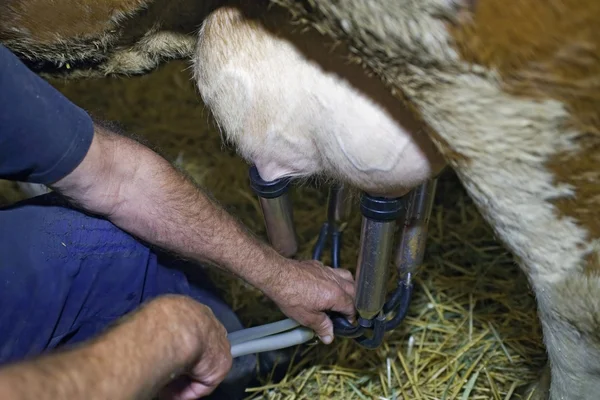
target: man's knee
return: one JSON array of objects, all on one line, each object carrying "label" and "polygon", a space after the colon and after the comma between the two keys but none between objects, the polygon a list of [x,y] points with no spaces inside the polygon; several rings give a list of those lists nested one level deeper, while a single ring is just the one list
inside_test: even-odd
[{"label": "man's knee", "polygon": [[0,280],[3,284],[0,294],[0,363],[36,354],[59,345],[81,324],[99,312],[102,317],[118,316],[136,304],[136,299],[126,297],[141,291],[150,253],[148,249],[107,221],[81,212],[70,207],[64,199],[53,193],[17,203],[0,209]]}]

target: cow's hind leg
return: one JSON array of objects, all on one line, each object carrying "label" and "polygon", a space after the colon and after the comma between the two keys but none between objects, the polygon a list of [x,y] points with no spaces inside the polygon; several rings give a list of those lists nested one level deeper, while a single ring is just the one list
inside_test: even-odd
[{"label": "cow's hind leg", "polygon": [[537,382],[521,389],[519,393],[524,400],[583,400],[600,398],[600,276],[592,275],[589,270],[573,273],[562,280],[541,283],[532,278],[548,357],[548,363],[541,372]]},{"label": "cow's hind leg", "polygon": [[576,272],[562,281],[536,289],[542,325],[551,368],[551,381],[550,400],[566,399],[600,399],[600,276],[584,272]]}]

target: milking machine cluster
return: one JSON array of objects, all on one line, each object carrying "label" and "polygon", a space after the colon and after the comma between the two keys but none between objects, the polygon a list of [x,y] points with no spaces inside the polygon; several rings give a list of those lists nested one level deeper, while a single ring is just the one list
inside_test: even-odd
[{"label": "milking machine cluster", "polygon": [[[334,334],[338,337],[351,338],[365,348],[375,349],[382,343],[385,332],[397,328],[406,316],[411,300],[413,288],[412,276],[423,259],[427,236],[427,230],[437,183],[436,178],[426,181],[401,198],[384,198],[362,193],[360,201],[362,220],[359,255],[356,270],[355,305],[358,315],[357,325],[353,324],[341,315],[334,313],[329,314],[334,326]],[[256,167],[252,166],[249,173],[252,190],[258,197],[263,215],[269,241],[280,254],[290,258],[297,252],[298,246],[289,191],[291,179],[280,179],[268,182],[261,178]],[[242,355],[287,347],[307,342],[314,336],[313,332],[288,319],[276,323],[235,332],[229,335],[234,358]],[[313,259],[320,260],[329,240],[331,253],[331,267],[340,268],[340,250],[342,246],[342,234],[351,212],[351,207],[345,185],[333,184],[329,189],[327,220],[323,225],[313,251]],[[398,273],[397,286],[386,301],[387,284],[389,279],[389,266],[393,256]],[[394,246],[395,233],[398,223],[402,227],[398,243]]]}]

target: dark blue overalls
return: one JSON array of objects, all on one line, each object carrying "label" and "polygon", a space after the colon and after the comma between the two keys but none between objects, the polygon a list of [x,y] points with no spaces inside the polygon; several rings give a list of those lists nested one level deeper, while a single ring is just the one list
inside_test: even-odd
[{"label": "dark blue overalls", "polygon": [[[106,220],[73,209],[57,194],[47,194],[0,209],[0,365],[32,357],[61,346],[78,343],[98,334],[110,324],[142,303],[162,294],[173,293],[187,295],[208,306],[230,332],[244,328],[237,317],[223,300],[199,266],[177,261],[148,247]],[[87,113],[70,102],[48,83],[33,73],[4,47],[0,45],[0,179],[5,179],[48,184],[70,173],[81,161],[89,148],[93,134],[92,121]],[[214,397],[221,398],[239,398],[250,380],[256,364],[255,355],[235,359],[231,374]]]}]

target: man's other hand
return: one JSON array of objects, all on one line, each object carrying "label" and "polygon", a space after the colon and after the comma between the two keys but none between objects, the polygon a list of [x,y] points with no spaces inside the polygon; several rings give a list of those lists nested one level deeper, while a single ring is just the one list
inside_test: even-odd
[{"label": "man's other hand", "polygon": [[[227,337],[227,332],[225,328],[216,318],[210,308],[191,299],[177,296],[159,299],[172,315],[177,315],[194,324],[193,328],[189,331],[193,336],[181,335],[181,341],[187,343],[185,357],[189,362],[190,367],[161,391],[160,398],[166,400],[191,400],[210,395],[224,379],[232,366],[231,347]],[[184,326],[188,324],[180,324]]]}]

